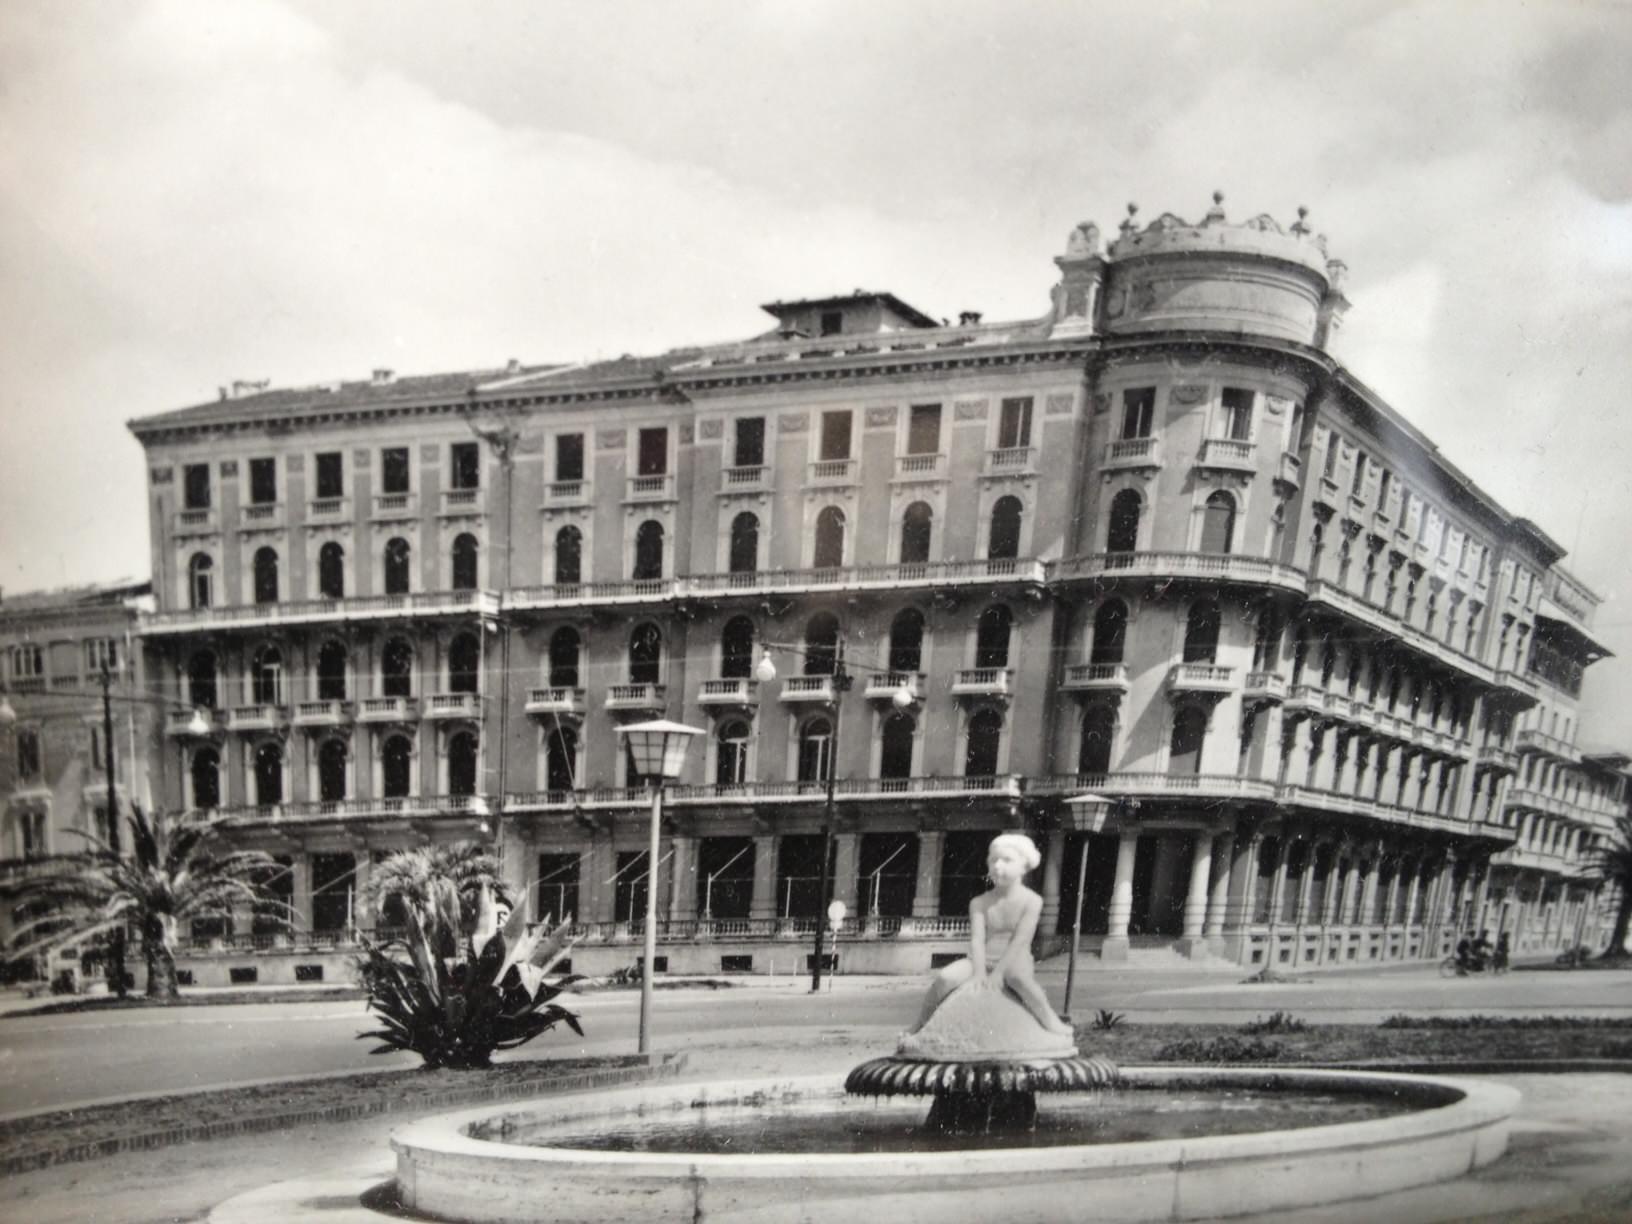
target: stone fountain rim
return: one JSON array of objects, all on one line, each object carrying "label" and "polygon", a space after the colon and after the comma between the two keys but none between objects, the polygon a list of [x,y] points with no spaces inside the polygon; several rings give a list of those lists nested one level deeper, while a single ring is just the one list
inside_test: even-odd
[{"label": "stone fountain rim", "polygon": [[1106,1144],[920,1153],[699,1154],[618,1152],[523,1145],[469,1137],[467,1127],[498,1118],[543,1115],[560,1121],[619,1112],[621,1106],[633,1113],[741,1102],[744,1097],[762,1097],[769,1107],[779,1098],[819,1095],[854,1101],[834,1074],[658,1085],[551,1097],[509,1108],[488,1105],[415,1121],[391,1137],[400,1165],[419,1156],[550,1166],[598,1167],[622,1176],[645,1174],[667,1178],[732,1173],[747,1177],[841,1177],[863,1172],[943,1176],[949,1171],[1011,1175],[1068,1168],[1084,1171],[1199,1164],[1367,1149],[1474,1132],[1509,1119],[1519,1104],[1520,1093],[1507,1085],[1416,1074],[1271,1067],[1222,1067],[1176,1065],[1123,1067],[1120,1088],[1281,1086],[1285,1088],[1391,1090],[1419,1098],[1424,1106],[1407,1113],[1363,1121],[1225,1135]]}]

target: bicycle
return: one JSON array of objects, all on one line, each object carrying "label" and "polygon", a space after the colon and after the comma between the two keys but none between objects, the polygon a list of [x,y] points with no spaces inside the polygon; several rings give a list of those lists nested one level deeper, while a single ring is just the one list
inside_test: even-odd
[{"label": "bicycle", "polygon": [[1440,975],[1445,978],[1485,974],[1500,975],[1507,973],[1508,967],[1506,963],[1500,963],[1492,956],[1477,960],[1462,960],[1453,954],[1443,959],[1438,966]]}]

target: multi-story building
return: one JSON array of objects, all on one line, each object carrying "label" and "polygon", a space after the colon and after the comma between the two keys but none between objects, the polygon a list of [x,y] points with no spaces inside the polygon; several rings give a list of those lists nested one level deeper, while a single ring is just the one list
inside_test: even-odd
[{"label": "multi-story building", "polygon": [[133,648],[137,614],[149,601],[149,585],[143,582],[4,596],[0,606],[0,807],[5,821],[0,833],[0,946],[9,946],[18,925],[29,916],[18,911],[17,886],[35,874],[60,867],[63,857],[85,853],[91,844],[84,835],[108,837],[106,740],[108,723],[112,725],[115,797],[121,809],[134,798],[140,801],[149,763],[155,707],[144,692],[140,653]]},{"label": "multi-story building", "polygon": [[1590,630],[1594,598],[1557,566],[1562,550],[1477,487],[1327,350],[1344,308],[1343,269],[1304,221],[1229,223],[1217,200],[1201,222],[1125,220],[1107,249],[1093,224],[1071,233],[1046,315],[1018,322],[937,322],[886,292],[769,304],[775,329],[741,342],[583,365],[533,366],[278,390],[242,383],[210,403],[133,422],[150,464],[155,611],[142,625],[154,680],[172,700],[213,712],[212,733],[195,738],[178,712],[165,729],[168,802],[210,811],[236,837],[287,858],[290,902],[321,941],[372,924],[355,902],[378,855],[426,839],[498,837],[507,873],[538,917],[573,913],[583,927],[579,969],[629,962],[645,904],[648,808],[615,734],[620,723],[660,714],[704,729],[668,802],[658,876],[661,954],[673,970],[799,968],[817,915],[832,772],[832,890],[850,909],[839,953],[845,968],[915,970],[960,949],[990,835],[1024,827],[1043,845],[1044,935],[1070,928],[1083,853],[1088,944],[1109,958],[1149,944],[1269,966],[1439,957],[1466,925],[1520,921],[1526,949],[1599,936],[1599,916],[1557,921],[1562,875],[1625,790],[1619,759],[1582,761],[1533,740],[1541,712],[1563,711],[1570,740],[1580,668],[1605,652]]}]

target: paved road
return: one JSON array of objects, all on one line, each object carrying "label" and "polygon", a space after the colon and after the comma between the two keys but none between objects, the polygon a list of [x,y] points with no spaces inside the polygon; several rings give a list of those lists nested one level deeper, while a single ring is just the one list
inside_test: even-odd
[{"label": "paved road", "polygon": [[[368,1026],[361,1001],[261,1005],[0,1018],[0,1113],[12,1113],[131,1094],[194,1089],[228,1083],[416,1064],[413,1055],[371,1056],[354,1035]],[[1632,972],[1520,972],[1501,979],[1440,979],[1431,969],[1328,974],[1307,983],[1243,986],[1233,972],[1094,970],[1078,974],[1074,1004],[1079,1018],[1100,1006],[1126,1013],[1132,1021],[1237,1022],[1280,1009],[1313,1022],[1374,1023],[1392,1012],[1632,1015]],[[716,1044],[723,1032],[738,1032],[745,1043],[770,1039],[821,1042],[828,1031],[865,1029],[883,1045],[914,1016],[921,983],[916,979],[840,979],[835,990],[814,998],[799,985],[754,983],[728,990],[664,990],[657,995],[654,1030],[657,1049],[685,1049],[690,1042]],[[514,1056],[545,1057],[630,1051],[635,1047],[638,995],[623,992],[586,996],[578,1001],[588,1039],[548,1034]],[[1063,997],[1063,971],[1056,961],[1041,974],[1052,998]]]}]

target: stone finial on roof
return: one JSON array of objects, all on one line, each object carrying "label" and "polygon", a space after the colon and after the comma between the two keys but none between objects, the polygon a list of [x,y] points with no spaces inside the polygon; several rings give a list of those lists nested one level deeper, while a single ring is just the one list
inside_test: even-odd
[{"label": "stone finial on roof", "polygon": [[1298,220],[1290,227],[1293,234],[1301,237],[1312,231],[1305,221],[1310,209],[1301,205],[1297,207]]},{"label": "stone finial on roof", "polygon": [[1224,198],[1224,193],[1220,190],[1215,190],[1212,194],[1213,205],[1205,215],[1203,223],[1207,225],[1224,223],[1226,215],[1222,205]]},{"label": "stone finial on roof", "polygon": [[1100,243],[1100,231],[1093,221],[1085,221],[1078,224],[1069,237],[1065,255],[1069,259],[1080,259],[1093,257],[1099,253]]},{"label": "stone finial on roof", "polygon": [[1133,202],[1127,204],[1127,215],[1119,227],[1123,235],[1130,237],[1136,232],[1137,227],[1135,219],[1139,206]]}]

